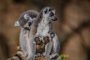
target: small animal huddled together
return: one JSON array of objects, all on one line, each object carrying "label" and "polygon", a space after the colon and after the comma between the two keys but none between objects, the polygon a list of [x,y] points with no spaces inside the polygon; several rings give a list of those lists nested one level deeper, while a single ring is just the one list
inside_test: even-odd
[{"label": "small animal huddled together", "polygon": [[[12,58],[7,59],[10,60],[59,60],[58,58],[60,49],[60,45],[59,40],[55,32],[52,31],[52,22],[57,20],[55,9],[51,7],[46,7],[44,8],[39,12],[35,10],[30,10],[26,11],[23,13],[21,15],[17,21],[15,22],[15,26],[21,27],[20,28],[20,33],[19,44],[16,55],[11,57]],[[39,57],[43,57],[43,59],[38,59]]]}]

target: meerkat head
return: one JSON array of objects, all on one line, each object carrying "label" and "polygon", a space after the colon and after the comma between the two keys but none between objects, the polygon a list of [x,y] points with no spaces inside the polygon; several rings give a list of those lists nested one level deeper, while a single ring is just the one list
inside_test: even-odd
[{"label": "meerkat head", "polygon": [[42,18],[46,18],[46,21],[47,19],[50,23],[52,21],[56,21],[57,19],[56,14],[54,13],[56,13],[54,8],[49,7],[45,7],[44,10],[43,8],[41,12]]},{"label": "meerkat head", "polygon": [[21,14],[21,15],[17,21],[15,22],[15,26],[20,26],[18,27],[24,28],[29,30],[33,22],[38,19],[39,12],[34,10],[29,10],[25,12]]}]

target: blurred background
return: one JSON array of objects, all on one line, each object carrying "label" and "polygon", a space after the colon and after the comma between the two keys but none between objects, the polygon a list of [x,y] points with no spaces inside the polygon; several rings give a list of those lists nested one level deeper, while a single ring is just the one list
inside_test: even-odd
[{"label": "blurred background", "polygon": [[40,11],[43,7],[47,6],[51,6],[55,8],[56,9],[56,13],[58,17],[58,21],[54,22],[53,25],[53,29],[57,34],[59,38],[61,44],[61,48],[60,53],[63,54],[67,55],[69,56],[65,59],[68,60],[90,60],[90,0],[0,0],[0,60],[5,60],[9,57],[13,56],[16,52],[16,47],[20,44],[18,43],[19,37],[19,33],[20,29],[14,26],[15,21],[19,18],[20,14],[25,11],[30,9],[34,9]]}]

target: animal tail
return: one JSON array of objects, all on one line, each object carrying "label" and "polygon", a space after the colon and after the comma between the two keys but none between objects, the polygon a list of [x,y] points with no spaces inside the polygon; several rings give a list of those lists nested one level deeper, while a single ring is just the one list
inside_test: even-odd
[{"label": "animal tail", "polygon": [[20,48],[19,46],[17,49],[17,50],[16,54],[13,56],[7,59],[8,60],[26,60],[25,56],[24,56],[23,52]]}]

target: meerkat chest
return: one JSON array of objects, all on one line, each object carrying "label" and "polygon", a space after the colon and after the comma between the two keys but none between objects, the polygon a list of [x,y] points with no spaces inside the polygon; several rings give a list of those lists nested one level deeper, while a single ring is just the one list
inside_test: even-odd
[{"label": "meerkat chest", "polygon": [[46,35],[49,31],[49,26],[47,25],[39,25],[37,32],[38,34],[42,35]]},{"label": "meerkat chest", "polygon": [[44,36],[49,32],[50,28],[50,25],[46,22],[48,21],[42,21],[38,26],[37,30],[37,34],[44,35]]}]

